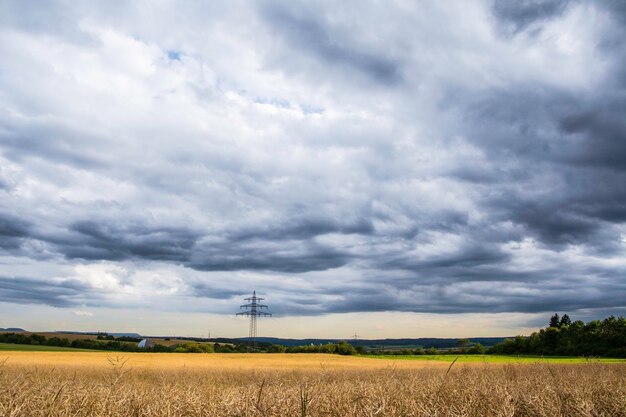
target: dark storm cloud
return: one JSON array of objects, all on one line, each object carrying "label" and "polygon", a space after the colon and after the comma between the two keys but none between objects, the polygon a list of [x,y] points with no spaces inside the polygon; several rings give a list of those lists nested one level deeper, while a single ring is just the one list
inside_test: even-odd
[{"label": "dark storm cloud", "polygon": [[363,218],[357,218],[352,220],[340,219],[336,219],[328,217],[316,217],[313,215],[306,216],[298,215],[288,219],[284,223],[264,225],[264,227],[256,229],[245,229],[233,232],[228,235],[229,240],[236,241],[253,239],[257,238],[265,240],[295,240],[309,239],[321,235],[332,233],[370,235],[374,233],[374,226],[370,220]]},{"label": "dark storm cloud", "polygon": [[[200,231],[184,228],[152,227],[139,223],[115,225],[109,222],[83,221],[70,224],[66,230],[45,233],[29,228],[27,224],[11,218],[0,218],[0,237],[4,236],[7,245],[21,239],[28,239],[45,243],[68,259],[121,261],[128,260],[162,261],[178,263],[202,271],[223,271],[256,270],[296,273],[326,270],[346,265],[353,256],[346,252],[314,242],[311,238],[328,233],[355,234],[372,234],[372,224],[361,219],[342,225],[331,220],[311,219],[275,228],[234,231],[223,236],[202,235]],[[203,237],[209,239],[210,243],[202,242]]]},{"label": "dark storm cloud", "polygon": [[150,228],[137,224],[124,227],[118,227],[92,221],[82,221],[71,224],[69,230],[74,233],[63,242],[56,242],[59,249],[66,257],[97,260],[122,260],[135,257],[140,259],[182,262],[188,260],[190,252],[199,237],[199,233],[186,229],[179,229],[163,227],[159,228]]},{"label": "dark storm cloud", "polygon": [[284,40],[292,46],[292,53],[297,54],[301,52],[306,52],[324,61],[327,66],[344,66],[361,73],[380,83],[390,85],[402,82],[401,69],[398,63],[379,55],[345,44],[346,39],[334,36],[325,23],[314,19],[310,16],[295,16],[283,7],[271,6],[264,6],[261,13],[273,31],[277,32]]},{"label": "dark storm cloud", "polygon": [[539,22],[559,16],[576,0],[494,0],[492,8],[495,16],[503,23],[505,30],[515,33],[522,31],[530,26],[534,23]]},{"label": "dark storm cloud", "polygon": [[55,282],[48,280],[38,279],[23,277],[4,277],[0,276],[0,301],[23,304],[43,304],[58,307],[68,307],[83,304],[88,293],[93,298],[93,289],[89,288],[85,285],[77,281],[67,280],[59,282]]},{"label": "dark storm cloud", "polygon": [[381,269],[389,268],[413,271],[442,270],[449,270],[453,268],[459,272],[460,269],[467,268],[473,268],[486,265],[493,266],[504,263],[511,257],[494,246],[490,247],[479,242],[474,242],[452,253],[439,255],[422,260],[415,260],[408,257],[404,257],[397,259],[391,259],[380,265]]},{"label": "dark storm cloud", "polygon": [[0,248],[7,250],[12,249],[16,249],[20,247],[23,238],[28,237],[30,233],[30,224],[16,216],[0,213]]},{"label": "dark storm cloud", "polygon": [[247,296],[247,291],[235,290],[221,287],[205,283],[195,283],[190,286],[190,294],[196,297],[219,299],[229,299],[235,297],[242,298],[243,296]]},{"label": "dark storm cloud", "polygon": [[626,98],[621,94],[614,94],[607,92],[606,96],[602,97],[600,102],[585,106],[577,111],[570,112],[561,118],[559,127],[562,133],[574,143],[579,142],[581,148],[575,153],[568,156],[573,163],[578,163],[586,165],[591,165],[601,168],[612,168],[617,170],[626,171],[626,121],[624,117],[626,113]]},{"label": "dark storm cloud", "polygon": [[483,281],[478,277],[466,284],[455,285],[445,277],[439,277],[436,283],[429,284],[415,278],[414,284],[401,289],[385,285],[364,287],[356,290],[347,288],[337,294],[343,297],[323,303],[321,310],[337,312],[397,311],[450,314],[479,312],[486,313],[507,311],[507,312],[530,313],[558,311],[575,311],[587,309],[609,309],[622,305],[622,299],[626,292],[626,284],[618,279],[620,272],[614,274],[610,283],[596,284],[582,292],[577,288],[586,283],[587,279],[580,280],[560,275],[558,271],[545,273],[542,279],[533,278],[531,290],[526,287],[526,281],[507,278],[503,281]]},{"label": "dark storm cloud", "polygon": [[[483,199],[483,207],[495,219],[513,221],[525,227],[544,243],[558,245],[573,243],[583,243],[602,246],[615,241],[615,236],[607,240],[609,224],[622,224],[626,218],[626,191],[620,184],[626,183],[625,165],[626,155],[626,126],[621,115],[626,113],[626,102],[610,89],[575,95],[546,86],[531,88],[518,86],[490,92],[464,109],[464,113],[471,116],[462,128],[470,139],[489,155],[493,167],[482,167],[476,172],[456,172],[454,176],[491,186],[490,195]],[[520,188],[514,185],[555,182],[551,189]],[[506,171],[496,181],[492,174],[505,165],[513,166],[514,176],[509,176]],[[520,166],[525,170],[522,176],[517,174]]]},{"label": "dark storm cloud", "polygon": [[352,256],[346,252],[330,247],[307,241],[299,241],[283,242],[278,248],[266,240],[254,243],[245,243],[229,242],[217,244],[206,244],[198,249],[191,260],[185,264],[192,268],[203,271],[228,271],[251,270],[273,271],[284,273],[300,273],[314,271],[323,271],[344,266],[351,260]]}]

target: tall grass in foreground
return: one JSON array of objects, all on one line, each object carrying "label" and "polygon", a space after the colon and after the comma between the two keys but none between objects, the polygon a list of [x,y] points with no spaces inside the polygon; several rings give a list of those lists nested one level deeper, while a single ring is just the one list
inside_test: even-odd
[{"label": "tall grass in foreground", "polygon": [[325,369],[289,371],[285,370],[166,370],[132,369],[124,358],[111,358],[108,371],[103,371],[89,368],[16,366],[0,361],[0,416],[7,416],[214,416],[218,417],[269,416],[514,416],[626,416],[626,365],[617,364],[549,365],[545,364],[488,366],[456,364],[451,368],[335,370]]}]

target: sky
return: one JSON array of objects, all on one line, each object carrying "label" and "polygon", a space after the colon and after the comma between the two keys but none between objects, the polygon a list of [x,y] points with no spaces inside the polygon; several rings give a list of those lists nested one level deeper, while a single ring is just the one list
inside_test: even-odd
[{"label": "sky", "polygon": [[451,337],[524,335],[543,326],[554,312],[587,321],[626,313],[626,3],[620,0],[346,1],[295,2],[282,1],[53,1],[29,3],[8,0],[0,8],[0,327],[52,330],[136,332],[148,335],[247,336],[248,323],[234,315],[253,290],[264,298],[274,316],[259,323],[259,335],[289,337]]}]

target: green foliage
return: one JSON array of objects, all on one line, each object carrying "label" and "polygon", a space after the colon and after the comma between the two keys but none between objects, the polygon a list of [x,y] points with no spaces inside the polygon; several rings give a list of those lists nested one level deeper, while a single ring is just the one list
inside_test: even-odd
[{"label": "green foliage", "polygon": [[337,348],[336,352],[341,355],[353,355],[357,354],[355,349],[352,345],[345,341],[342,341],[337,344]]},{"label": "green foliage", "polygon": [[177,353],[213,353],[214,351],[213,347],[209,344],[193,343],[185,343],[175,347],[174,352]]},{"label": "green foliage", "polygon": [[53,338],[49,338],[46,342],[46,345],[53,346],[65,347],[69,347],[72,345],[71,344],[70,340],[66,338],[52,337]]},{"label": "green foliage", "polygon": [[507,339],[489,349],[488,353],[500,354],[549,355],[572,356],[589,356],[626,357],[626,318],[611,316],[601,321],[596,320],[585,323],[581,321],[571,321],[568,315],[564,314],[561,320],[556,313],[550,320],[549,326],[534,333],[528,337],[518,336],[513,339]]},{"label": "green foliage", "polygon": [[470,345],[470,340],[466,338],[462,338],[457,341],[457,346],[464,348]]},{"label": "green foliage", "polygon": [[477,343],[468,349],[466,353],[471,354],[484,354],[486,353],[486,349],[479,343]]},{"label": "green foliage", "polygon": [[[112,340],[108,337],[103,335],[98,339],[76,339],[71,341],[67,338],[52,337],[48,338],[42,335],[34,334],[8,333],[0,333],[0,343],[37,346],[41,345],[54,347],[99,350],[134,352],[172,352],[171,348],[161,345],[155,345],[149,348],[139,348],[134,341],[126,341],[124,337]],[[213,352],[211,345],[202,344],[200,350],[203,352]],[[196,347],[192,347],[189,351],[196,351]]]},{"label": "green foliage", "polygon": [[[293,346],[287,347],[285,351],[288,353],[325,353],[345,355],[356,355],[359,351],[353,345],[345,341],[342,341],[336,344],[330,343],[322,345],[317,345]],[[361,349],[363,348],[359,347]]]},{"label": "green foliage", "polygon": [[549,326],[550,327],[554,328],[558,328],[560,325],[559,315],[555,313],[550,319]]},{"label": "green foliage", "polygon": [[283,353],[286,351],[286,347],[281,345],[272,345],[265,351],[268,353]]},{"label": "green foliage", "polygon": [[243,344],[238,344],[234,345],[230,344],[221,344],[216,342],[213,346],[215,352],[222,353],[244,353],[248,351],[249,350],[247,345]]}]

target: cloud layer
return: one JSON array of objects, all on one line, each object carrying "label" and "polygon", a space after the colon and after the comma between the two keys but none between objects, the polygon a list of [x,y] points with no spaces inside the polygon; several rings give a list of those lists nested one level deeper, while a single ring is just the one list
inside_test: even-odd
[{"label": "cloud layer", "polygon": [[229,313],[252,288],[269,295],[276,313],[286,315],[392,311],[446,313],[621,311],[626,304],[626,11],[619,2],[497,0],[455,5],[438,2],[378,4],[323,2],[314,6],[289,2],[194,2],[69,4],[54,1],[35,8],[4,1],[0,11],[0,301],[73,308],[108,307],[151,308]]}]

